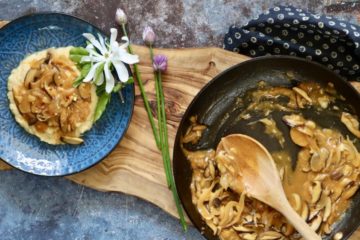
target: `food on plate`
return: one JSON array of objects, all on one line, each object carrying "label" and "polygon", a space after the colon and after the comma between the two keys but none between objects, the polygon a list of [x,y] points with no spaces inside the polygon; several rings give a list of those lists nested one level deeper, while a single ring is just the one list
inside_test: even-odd
[{"label": "food on plate", "polygon": [[[356,144],[356,137],[360,127],[355,115],[344,111],[350,109],[338,104],[344,98],[337,94],[331,83],[324,87],[312,82],[298,84],[296,87],[272,87],[260,82],[257,88],[245,93],[242,103],[248,100],[248,104],[239,115],[245,121],[249,121],[253,124],[259,122],[266,126],[264,134],[268,134],[278,140],[281,146],[279,150],[271,152],[279,172],[287,198],[294,209],[310,226],[314,231],[323,236],[331,234],[337,223],[341,220],[353,197],[359,188],[360,160],[360,154]],[[216,151],[217,146],[211,149],[191,151],[186,148],[187,144],[196,144],[201,138],[207,127],[197,122],[197,117],[193,116],[190,120],[190,125],[185,134],[181,139],[182,149],[192,168],[192,179],[190,187],[193,203],[205,222],[220,239],[301,239],[301,235],[294,229],[280,213],[263,203],[247,195],[242,185],[233,186],[236,181],[231,180],[236,176],[230,166],[226,164],[228,155]],[[335,128],[324,127],[314,119],[307,119],[304,109],[319,112],[331,110],[338,122],[343,122],[353,135],[348,135]],[[284,148],[281,140],[285,134],[292,143],[298,146],[296,161],[296,167],[292,166],[291,155],[288,149]],[[273,116],[274,112],[281,113],[281,118],[277,122]],[[281,132],[280,123],[290,132]],[[337,239],[341,239],[343,234],[339,232],[335,234]]]},{"label": "food on plate", "polygon": [[81,135],[92,127],[94,114],[98,99],[96,93],[96,88],[93,84],[87,83],[81,83],[77,88],[73,87],[73,82],[80,74],[74,62],[69,58],[69,54],[72,47],[65,47],[61,48],[53,48],[34,53],[26,57],[20,62],[19,66],[12,71],[8,79],[8,97],[10,104],[10,108],[15,117],[16,121],[28,132],[36,136],[41,140],[50,144],[79,144],[83,142]]}]

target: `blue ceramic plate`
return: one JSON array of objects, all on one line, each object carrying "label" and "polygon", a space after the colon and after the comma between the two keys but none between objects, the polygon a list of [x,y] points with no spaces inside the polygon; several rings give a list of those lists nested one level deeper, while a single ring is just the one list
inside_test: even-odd
[{"label": "blue ceramic plate", "polygon": [[42,142],[36,137],[27,133],[15,120],[9,108],[9,102],[7,96],[7,80],[12,70],[17,67],[20,61],[28,54],[52,47],[75,46],[85,46],[85,41],[81,33],[103,34],[99,29],[84,21],[74,17],[57,13],[45,13],[25,16],[13,21],[0,30],[0,158],[16,168],[36,175],[53,176],[67,175],[79,172],[99,162],[113,150],[124,135],[131,118],[134,102],[134,85],[129,85],[122,91],[126,102],[122,104],[118,95],[113,94],[111,101],[104,114],[99,121],[95,123],[91,130],[83,135],[84,145],[61,145],[55,146]]}]

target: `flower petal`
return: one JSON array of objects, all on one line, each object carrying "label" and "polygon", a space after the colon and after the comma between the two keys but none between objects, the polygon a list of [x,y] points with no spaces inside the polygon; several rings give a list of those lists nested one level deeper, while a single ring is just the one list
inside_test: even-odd
[{"label": "flower petal", "polygon": [[128,64],[134,64],[139,62],[139,58],[138,55],[134,55],[126,52],[122,52],[124,53],[121,53],[118,57],[119,60]]},{"label": "flower petal", "polygon": [[82,63],[85,62],[102,62],[106,59],[104,57],[100,56],[99,57],[95,56],[85,56],[83,57],[82,57],[80,62]]},{"label": "flower petal", "polygon": [[125,82],[128,81],[129,77],[129,73],[123,62],[119,61],[112,61],[113,64],[116,70],[118,76],[121,82]]},{"label": "flower petal", "polygon": [[112,90],[115,84],[115,81],[113,76],[110,71],[109,66],[109,62],[106,62],[104,66],[105,79],[106,83],[105,89],[107,93],[111,93]]},{"label": "flower petal", "polygon": [[126,49],[129,45],[129,38],[125,36],[124,35],[121,39],[126,42],[122,44],[121,43],[120,48]]},{"label": "flower petal", "polygon": [[102,55],[98,53],[95,49],[95,47],[91,44],[90,44],[86,46],[86,50],[88,51],[90,57],[91,56],[102,56]]},{"label": "flower petal", "polygon": [[116,28],[111,28],[110,30],[111,34],[110,39],[110,49],[112,49],[114,47],[118,46],[118,43],[116,42],[117,36],[118,33]]},{"label": "flower petal", "polygon": [[101,53],[102,54],[104,54],[106,50],[107,49],[103,49],[101,45],[97,39],[96,40],[95,36],[89,33],[83,33],[83,35],[86,39],[90,41],[90,43],[98,49]]},{"label": "flower petal", "polygon": [[83,80],[83,82],[89,82],[93,79],[97,68],[100,66],[101,62],[97,62],[99,63],[94,64],[90,69],[88,74],[87,75]]},{"label": "flower petal", "polygon": [[105,44],[105,40],[104,39],[100,33],[98,33],[98,38],[101,45],[103,49],[107,49]]}]

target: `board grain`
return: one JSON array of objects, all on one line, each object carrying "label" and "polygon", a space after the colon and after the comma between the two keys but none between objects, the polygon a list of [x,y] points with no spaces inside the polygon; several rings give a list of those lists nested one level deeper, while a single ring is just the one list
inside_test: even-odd
[{"label": "board grain", "polygon": [[[139,90],[136,85],[135,90],[135,105],[131,123],[125,136],[114,151],[105,159],[93,167],[80,173],[65,178],[80,184],[101,191],[121,192],[142,198],[158,206],[173,216],[178,217],[171,192],[166,185],[166,181],[160,153],[157,149]],[[163,76],[164,93],[166,101],[166,112],[168,117],[169,143],[172,149],[177,128],[182,116],[190,102],[203,86],[219,73],[233,65],[245,61],[248,57],[217,48],[196,48],[192,49],[155,49],[155,54],[165,54],[168,58],[168,70]],[[135,53],[139,55],[141,61],[139,67],[154,117],[156,116],[156,105],[153,75],[148,49],[141,46],[134,46]],[[0,169],[5,171],[12,168],[0,160]],[[360,231],[356,231],[351,240],[360,239]],[[353,83],[356,87],[360,90],[360,83]]]}]

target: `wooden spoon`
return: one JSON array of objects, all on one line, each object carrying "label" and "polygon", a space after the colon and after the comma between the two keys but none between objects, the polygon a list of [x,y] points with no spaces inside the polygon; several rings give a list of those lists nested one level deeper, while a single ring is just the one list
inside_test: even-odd
[{"label": "wooden spoon", "polygon": [[245,190],[248,195],[261,201],[272,207],[284,215],[287,219],[304,238],[308,240],[319,240],[321,239],[293,209],[286,198],[278,172],[273,159],[271,155],[263,145],[254,139],[248,136],[240,134],[233,134],[222,138],[217,149],[217,154],[227,154],[227,158],[218,157],[216,161],[220,164],[226,167],[221,168],[221,174],[231,174],[231,181],[228,186],[238,193]]}]

